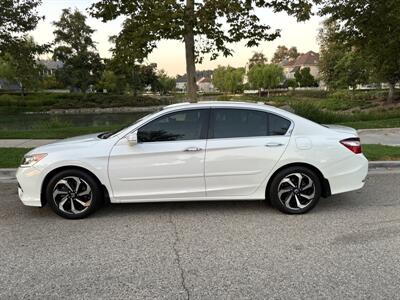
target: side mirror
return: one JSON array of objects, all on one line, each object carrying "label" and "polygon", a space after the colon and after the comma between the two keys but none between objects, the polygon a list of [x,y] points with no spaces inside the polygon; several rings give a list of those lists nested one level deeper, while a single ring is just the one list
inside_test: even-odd
[{"label": "side mirror", "polygon": [[127,142],[128,140],[129,145],[133,146],[137,144],[138,143],[137,132],[133,132],[135,133],[131,133],[126,136]]}]

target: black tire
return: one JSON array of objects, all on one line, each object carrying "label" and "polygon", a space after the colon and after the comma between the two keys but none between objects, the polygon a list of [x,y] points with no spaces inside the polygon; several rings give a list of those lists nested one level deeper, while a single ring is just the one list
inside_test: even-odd
[{"label": "black tire", "polygon": [[[303,214],[308,212],[314,208],[318,202],[321,196],[321,183],[320,179],[315,172],[307,168],[293,166],[295,167],[289,167],[280,171],[272,180],[269,191],[267,191],[267,200],[269,200],[273,207],[284,213],[291,214]],[[299,174],[302,176],[302,180],[295,174]],[[310,179],[312,182],[312,186],[308,187],[310,184]],[[302,186],[299,189],[299,181]]]},{"label": "black tire", "polygon": [[[104,203],[104,195],[100,184],[97,179],[88,173],[77,169],[70,169],[59,172],[50,179],[46,187],[45,193],[47,201],[54,212],[60,216],[69,219],[81,219],[87,217],[99,208]],[[64,201],[64,204],[60,206],[61,201]],[[68,184],[61,183],[59,181],[66,182]],[[82,195],[80,194],[90,193],[86,195]],[[78,184],[77,177],[79,180],[79,187]],[[77,184],[74,186],[74,181]],[[75,198],[75,201],[70,200]],[[72,213],[72,206],[74,211]],[[76,192],[73,191],[77,188]],[[75,202],[79,200],[81,202]]]}]

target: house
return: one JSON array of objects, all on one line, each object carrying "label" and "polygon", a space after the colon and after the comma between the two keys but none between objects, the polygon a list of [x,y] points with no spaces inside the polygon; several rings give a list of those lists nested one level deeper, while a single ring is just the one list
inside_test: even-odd
[{"label": "house", "polygon": [[319,54],[310,50],[309,52],[300,55],[294,60],[285,60],[280,63],[284,70],[285,77],[288,79],[295,79],[294,74],[299,70],[306,68],[310,68],[310,73],[315,79],[319,79]]},{"label": "house", "polygon": [[197,81],[198,91],[200,92],[207,93],[211,93],[215,91],[212,81],[213,80],[209,77],[202,77]]},{"label": "house", "polygon": [[[177,91],[186,92],[187,88],[187,75],[185,74],[183,75],[178,75],[176,78],[176,89]],[[202,85],[210,87],[211,80],[213,72],[212,70],[204,70],[202,71],[197,71],[196,74],[196,78],[201,78],[198,80],[201,80],[203,78],[210,78],[210,82],[209,83],[205,83]]]},{"label": "house", "polygon": [[9,81],[5,79],[0,79],[0,91],[17,92],[21,91],[21,88],[19,84],[18,83],[14,83]]},{"label": "house", "polygon": [[187,77],[185,76],[177,76],[176,81],[176,90],[179,92],[186,92],[187,86]]},{"label": "house", "polygon": [[42,65],[44,67],[43,74],[45,76],[50,76],[55,75],[55,72],[63,67],[63,63],[61,61],[45,60],[38,60],[38,64]]}]

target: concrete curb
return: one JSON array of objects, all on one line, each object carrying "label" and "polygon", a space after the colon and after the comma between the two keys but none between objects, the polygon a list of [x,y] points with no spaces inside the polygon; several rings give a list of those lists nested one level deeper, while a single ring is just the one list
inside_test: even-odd
[{"label": "concrete curb", "polygon": [[368,132],[385,131],[399,131],[400,133],[400,128],[393,127],[395,128],[374,128],[358,129],[357,132],[359,133]]},{"label": "concrete curb", "polygon": [[[369,162],[369,170],[380,170],[384,169],[389,170],[397,169],[400,170],[400,161],[372,161],[374,162]],[[18,169],[12,168],[3,168],[5,169],[0,169],[0,180],[11,180],[15,179],[16,171]]]},{"label": "concrete curb", "polygon": [[372,161],[374,162],[369,162],[369,169],[400,169],[400,161]]},{"label": "concrete curb", "polygon": [[12,168],[7,168],[3,169],[0,169],[0,181],[3,180],[13,180],[17,177],[15,177],[16,173],[16,169]]}]

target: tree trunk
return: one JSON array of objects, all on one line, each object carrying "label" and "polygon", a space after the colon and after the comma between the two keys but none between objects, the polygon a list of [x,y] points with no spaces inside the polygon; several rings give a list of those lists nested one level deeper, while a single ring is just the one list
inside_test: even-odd
[{"label": "tree trunk", "polygon": [[196,102],[197,94],[196,78],[195,55],[195,51],[194,32],[193,28],[194,24],[194,0],[186,0],[186,14],[185,33],[184,38],[186,54],[186,59],[187,81],[187,92],[190,102]]},{"label": "tree trunk", "polygon": [[392,103],[394,99],[395,89],[395,83],[388,83],[389,85],[389,91],[388,95],[387,102]]}]

